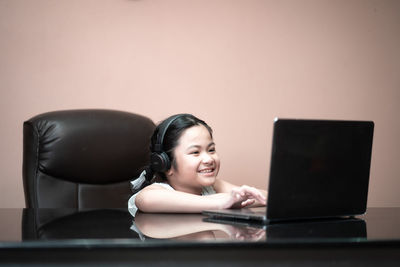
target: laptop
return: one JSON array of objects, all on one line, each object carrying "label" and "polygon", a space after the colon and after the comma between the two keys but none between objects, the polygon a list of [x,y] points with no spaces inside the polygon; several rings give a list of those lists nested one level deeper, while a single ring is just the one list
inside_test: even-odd
[{"label": "laptop", "polygon": [[250,220],[262,223],[310,219],[345,217],[360,215],[366,213],[374,125],[372,121],[317,120],[282,119],[277,118],[274,122],[271,160],[267,202],[267,207],[218,210],[206,210],[202,213],[217,220]]}]

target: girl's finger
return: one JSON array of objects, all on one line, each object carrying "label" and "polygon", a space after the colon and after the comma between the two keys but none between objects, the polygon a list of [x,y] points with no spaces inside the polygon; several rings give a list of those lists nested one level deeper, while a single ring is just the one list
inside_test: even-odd
[{"label": "girl's finger", "polygon": [[246,200],[241,203],[241,207],[245,207],[254,203],[255,201],[255,199],[248,199]]}]

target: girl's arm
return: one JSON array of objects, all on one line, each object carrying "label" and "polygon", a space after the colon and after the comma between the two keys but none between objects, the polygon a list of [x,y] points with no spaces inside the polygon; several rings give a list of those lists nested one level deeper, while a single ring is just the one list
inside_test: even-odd
[{"label": "girl's arm", "polygon": [[[223,180],[219,179],[217,179],[213,187],[217,193],[231,192],[233,190],[240,188],[242,188],[236,185],[235,185]],[[260,198],[255,199],[255,202],[250,206],[252,207],[263,206],[267,205],[265,201],[267,197],[267,191],[265,190],[255,188],[244,185],[243,187],[247,187],[249,191],[250,190],[254,192],[256,195],[258,191],[263,197],[263,201],[259,201]]]},{"label": "girl's arm", "polygon": [[254,190],[248,190],[248,188],[234,188],[229,192],[218,193],[212,195],[202,196],[178,191],[170,190],[158,185],[150,185],[142,190],[136,197],[135,203],[139,210],[146,212],[160,212],[189,213],[200,213],[204,210],[211,209],[241,208],[253,204],[256,200],[261,203],[266,200],[259,194],[255,194]]}]

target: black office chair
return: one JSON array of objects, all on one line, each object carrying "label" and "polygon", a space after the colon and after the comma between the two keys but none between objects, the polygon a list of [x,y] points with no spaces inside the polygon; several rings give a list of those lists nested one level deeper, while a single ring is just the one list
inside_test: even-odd
[{"label": "black office chair", "polygon": [[98,208],[127,208],[127,201],[131,195],[130,180],[138,176],[144,167],[148,164],[150,138],[155,126],[149,118],[139,115],[126,112],[109,110],[69,110],[51,112],[38,115],[24,122],[23,131],[23,180],[26,208],[73,208],[77,209]]}]

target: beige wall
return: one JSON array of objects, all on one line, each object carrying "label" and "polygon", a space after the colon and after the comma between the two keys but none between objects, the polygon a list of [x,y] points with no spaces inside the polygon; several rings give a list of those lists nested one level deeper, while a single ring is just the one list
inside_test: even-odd
[{"label": "beige wall", "polygon": [[0,15],[0,207],[24,207],[21,172],[22,160],[22,122],[35,114],[52,110],[82,108],[103,108],[123,110],[144,114],[157,121],[173,113],[190,112],[206,120],[214,128],[217,148],[222,160],[221,177],[236,183],[245,183],[266,188],[268,178],[273,118],[277,116],[303,118],[349,119],[374,120],[376,124],[370,184],[369,206],[400,206],[400,168],[399,160],[400,112],[400,1],[344,0],[275,1],[235,0],[195,1],[173,0],[0,0]]}]

